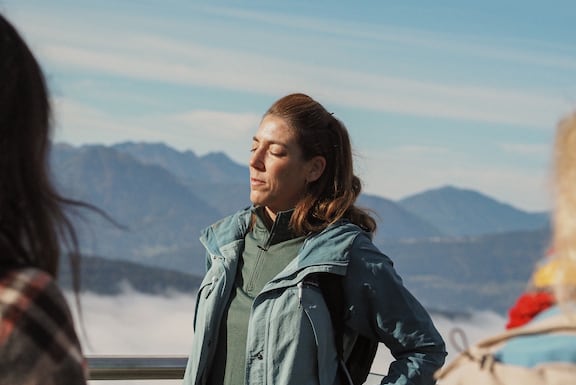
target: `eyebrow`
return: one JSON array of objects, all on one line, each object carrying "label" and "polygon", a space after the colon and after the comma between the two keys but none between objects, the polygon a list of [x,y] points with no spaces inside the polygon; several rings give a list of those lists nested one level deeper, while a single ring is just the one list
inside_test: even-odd
[{"label": "eyebrow", "polygon": [[[278,145],[282,146],[286,148],[288,148],[288,145],[285,143],[277,141],[271,140],[270,141],[266,141],[270,144]],[[252,139],[255,143],[256,142],[260,143],[260,140],[255,136],[254,135]]]}]

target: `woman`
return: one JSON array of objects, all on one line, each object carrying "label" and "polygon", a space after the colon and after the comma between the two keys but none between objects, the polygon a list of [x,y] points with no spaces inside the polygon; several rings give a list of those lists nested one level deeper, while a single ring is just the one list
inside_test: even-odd
[{"label": "woman", "polygon": [[[50,183],[47,162],[50,140],[50,108],[44,76],[34,56],[12,25],[0,14],[0,385],[74,385],[86,383],[86,366],[66,301],[54,280],[58,270],[61,239],[66,238],[75,246],[74,231],[61,206],[69,202],[58,195]],[[77,272],[77,260],[72,258],[73,271]],[[78,287],[78,280],[74,279],[76,291]]]},{"label": "woman", "polygon": [[[386,344],[396,358],[382,384],[434,384],[433,373],[445,361],[445,345],[426,311],[402,284],[389,259],[372,244],[371,237],[376,227],[375,222],[366,212],[353,205],[361,190],[360,180],[354,175],[350,142],[345,126],[316,101],[303,94],[292,94],[279,99],[265,114],[253,139],[250,160],[250,196],[253,206],[220,221],[204,231],[201,240],[207,251],[207,273],[198,293],[194,325],[195,337],[185,376],[184,384],[299,384],[348,384],[346,370],[338,362],[349,358],[354,339],[360,335]],[[340,302],[344,338],[340,348],[335,327],[339,320],[331,321],[330,301]],[[331,293],[324,293],[328,277],[339,278]]]},{"label": "woman", "polygon": [[[553,252],[545,266],[549,270],[541,272],[538,269],[536,277],[541,277],[545,272],[552,281],[550,285],[554,292],[554,304],[534,317],[527,325],[535,325],[540,321],[548,322],[558,315],[561,323],[563,318],[574,327],[574,335],[569,336],[561,334],[546,333],[516,338],[504,345],[495,355],[500,362],[527,367],[533,367],[546,362],[562,362],[576,364],[576,320],[574,312],[574,300],[576,300],[576,284],[575,280],[576,268],[576,112],[559,123],[555,144],[554,173],[555,207],[553,215]],[[576,379],[576,367],[573,374]]]},{"label": "woman", "polygon": [[[524,309],[514,309],[521,315],[516,319],[511,316],[507,332],[489,338],[480,342],[460,355],[435,375],[443,385],[506,384],[541,385],[573,385],[576,381],[576,312],[575,306],[576,297],[576,112],[559,124],[556,136],[554,174],[555,206],[553,213],[553,229],[552,252],[547,258],[546,262],[536,270],[533,276],[533,285],[545,289],[547,294],[543,299],[532,303],[528,302]],[[551,299],[547,298],[550,289]]]}]

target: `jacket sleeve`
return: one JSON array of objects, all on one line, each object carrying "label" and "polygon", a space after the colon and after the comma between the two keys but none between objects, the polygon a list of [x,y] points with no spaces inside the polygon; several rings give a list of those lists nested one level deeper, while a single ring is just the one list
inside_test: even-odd
[{"label": "jacket sleeve", "polygon": [[427,312],[414,296],[405,288],[390,259],[377,249],[366,234],[360,234],[349,249],[350,260],[344,285],[348,311],[345,315],[346,326],[358,333],[370,338],[377,339],[388,347],[395,361],[391,363],[388,374],[384,378],[381,384],[408,385],[431,385],[435,383],[433,373],[443,365],[446,355],[445,344]]}]

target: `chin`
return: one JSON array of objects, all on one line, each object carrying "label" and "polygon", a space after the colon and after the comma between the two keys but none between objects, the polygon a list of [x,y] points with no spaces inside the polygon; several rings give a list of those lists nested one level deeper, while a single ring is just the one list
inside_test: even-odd
[{"label": "chin", "polygon": [[250,196],[250,200],[254,206],[260,206],[264,205],[264,201],[263,200],[258,198],[258,197],[251,194]]}]

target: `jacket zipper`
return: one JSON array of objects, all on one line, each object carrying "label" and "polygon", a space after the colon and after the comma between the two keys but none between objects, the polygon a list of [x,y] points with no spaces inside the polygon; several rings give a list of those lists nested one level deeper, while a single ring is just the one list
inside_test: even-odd
[{"label": "jacket zipper", "polygon": [[252,292],[254,287],[254,282],[256,278],[259,274],[259,270],[261,269],[261,265],[263,262],[264,255],[268,250],[270,246],[274,232],[277,226],[277,222],[275,220],[274,222],[268,236],[268,239],[263,247],[258,246],[258,254],[256,263],[248,281],[247,288],[248,291]]}]

